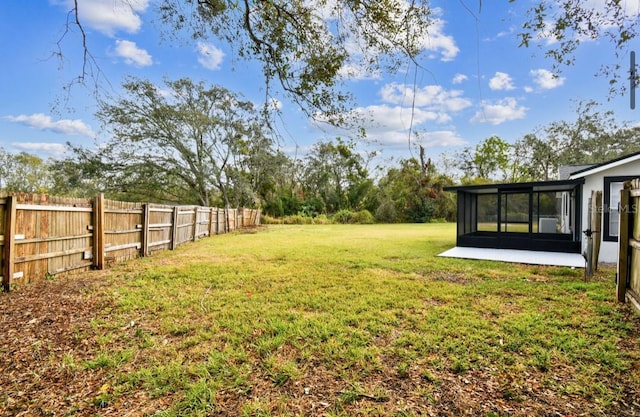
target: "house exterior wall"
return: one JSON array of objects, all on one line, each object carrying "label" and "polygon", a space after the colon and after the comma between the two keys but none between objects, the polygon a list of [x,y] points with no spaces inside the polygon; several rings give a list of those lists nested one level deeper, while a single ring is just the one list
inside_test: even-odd
[{"label": "house exterior wall", "polygon": [[[632,176],[640,177],[640,160],[635,160],[627,164],[621,165],[592,174],[584,176],[585,182],[583,186],[582,201],[582,230],[588,228],[588,201],[591,195],[592,191],[603,191],[603,207],[606,207],[608,202],[604,198],[604,185],[605,177]],[[603,214],[600,229],[599,238],[601,242],[599,258],[599,263],[616,263],[618,254],[618,246],[617,242],[603,241],[603,234],[605,217]],[[583,237],[582,242],[582,253],[585,253],[588,240]]]}]

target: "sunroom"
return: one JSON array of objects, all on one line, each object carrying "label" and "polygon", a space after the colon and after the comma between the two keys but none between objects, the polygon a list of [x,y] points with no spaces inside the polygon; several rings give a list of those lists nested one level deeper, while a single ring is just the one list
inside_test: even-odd
[{"label": "sunroom", "polygon": [[448,187],[444,190],[457,193],[457,247],[478,248],[508,249],[568,253],[580,253],[582,236],[581,225],[581,190],[584,179],[570,180],[503,184],[490,184]]}]

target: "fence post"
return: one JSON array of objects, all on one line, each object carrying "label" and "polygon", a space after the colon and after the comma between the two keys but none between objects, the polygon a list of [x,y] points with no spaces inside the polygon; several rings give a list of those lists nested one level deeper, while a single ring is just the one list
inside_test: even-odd
[{"label": "fence post", "polygon": [[198,233],[198,228],[199,212],[200,206],[194,206],[193,227],[193,232],[192,241],[196,242]]},{"label": "fence post", "polygon": [[104,269],[105,259],[105,233],[104,223],[105,219],[104,212],[104,195],[102,193],[95,197],[93,206],[94,214],[93,230],[94,240],[94,249],[93,264],[94,268],[100,270]]},{"label": "fence post", "polygon": [[177,246],[177,238],[179,210],[178,206],[174,206],[173,210],[172,221],[172,228],[171,237],[170,250],[174,250]]},{"label": "fence post", "polygon": [[629,275],[629,265],[628,261],[629,245],[629,217],[631,214],[629,203],[630,190],[626,188],[620,191],[619,231],[619,248],[618,265],[616,285],[617,298],[618,302],[624,303],[625,299],[627,284],[627,279]]},{"label": "fence post", "polygon": [[6,292],[10,291],[11,281],[13,277],[14,270],[15,248],[15,238],[14,240],[16,223],[16,198],[13,196],[6,196],[5,217],[4,246],[4,253],[3,280],[2,278],[3,290]]},{"label": "fence post", "polygon": [[213,208],[211,207],[209,207],[209,217],[208,232],[208,236],[210,237],[214,234],[212,233],[213,227]]},{"label": "fence post", "polygon": [[150,213],[150,209],[149,204],[143,204],[143,216],[142,241],[142,256],[145,257],[149,256],[149,235]]}]

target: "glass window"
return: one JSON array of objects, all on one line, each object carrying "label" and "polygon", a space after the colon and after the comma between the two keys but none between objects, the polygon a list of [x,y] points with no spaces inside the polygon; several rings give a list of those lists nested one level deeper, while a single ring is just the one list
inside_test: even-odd
[{"label": "glass window", "polygon": [[574,233],[575,225],[575,196],[575,192],[560,190],[538,191],[529,190],[523,191],[513,191],[483,194],[476,194],[475,207],[475,226],[474,231],[483,232],[522,233],[570,235]]},{"label": "glass window", "polygon": [[609,231],[608,235],[612,237],[618,237],[619,221],[619,214],[620,192],[623,188],[625,182],[611,182],[609,185],[609,190],[610,194],[608,208],[609,219],[608,220],[609,227]]},{"label": "glass window", "polygon": [[533,219],[533,233],[562,233],[563,217],[563,199],[568,200],[565,192],[557,192],[542,192],[534,193],[533,198],[534,202]]},{"label": "glass window", "polygon": [[623,188],[624,182],[637,177],[638,176],[621,176],[617,177],[605,177],[604,180],[603,217],[603,224],[602,239],[605,241],[618,241],[619,217],[619,212],[620,192]]}]

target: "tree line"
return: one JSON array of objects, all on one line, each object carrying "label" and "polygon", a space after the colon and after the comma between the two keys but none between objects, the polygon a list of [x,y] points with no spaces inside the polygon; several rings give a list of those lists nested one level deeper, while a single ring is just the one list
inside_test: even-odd
[{"label": "tree line", "polygon": [[66,158],[45,160],[27,153],[11,154],[0,148],[0,188],[10,192],[36,192],[75,197],[93,196],[99,193],[116,200],[228,207],[261,208],[264,214],[274,218],[293,216],[312,218],[326,216],[342,222],[423,222],[455,219],[455,196],[443,190],[448,184],[547,180],[556,178],[559,165],[595,163],[640,150],[637,139],[640,128],[617,122],[612,112],[602,111],[596,102],[577,102],[575,120],[553,122],[511,143],[493,136],[451,155],[442,155],[437,164],[419,146],[418,155],[371,169],[377,153],[358,152],[356,141],[341,138],[319,141],[302,157],[291,157],[278,148],[267,118],[269,109],[257,108],[253,103],[222,87],[180,79],[158,86],[148,81],[131,78],[123,85],[125,94],[117,99],[102,103],[97,115],[111,138],[94,149],[68,144],[69,154]]},{"label": "tree line", "polygon": [[540,127],[518,139],[513,143],[509,143],[495,136],[486,139],[473,148],[469,147],[465,148],[447,161],[447,165],[459,168],[463,173],[460,180],[464,183],[487,182],[509,182],[542,181],[557,179],[560,166],[591,164],[595,164],[640,151],[640,126],[629,122],[616,120],[614,112],[610,110],[602,110],[601,105],[593,100],[574,102],[576,118],[572,121],[563,120],[555,121]]}]

